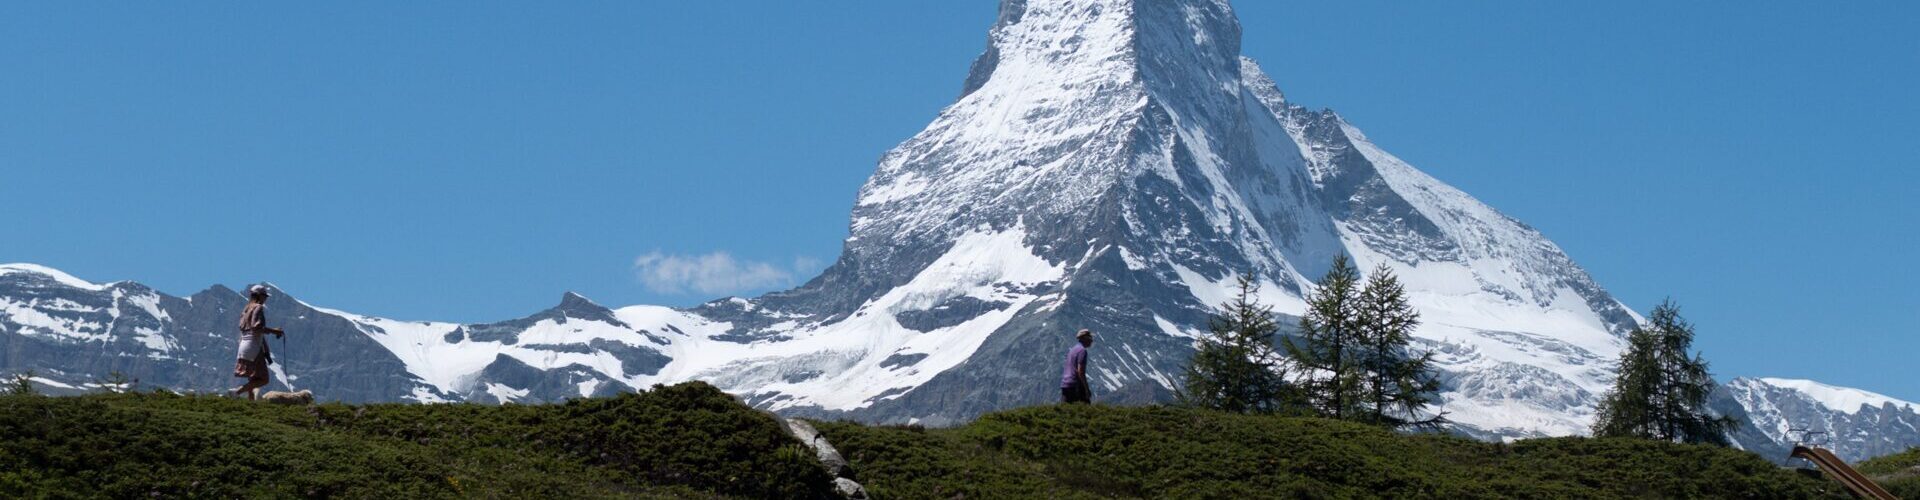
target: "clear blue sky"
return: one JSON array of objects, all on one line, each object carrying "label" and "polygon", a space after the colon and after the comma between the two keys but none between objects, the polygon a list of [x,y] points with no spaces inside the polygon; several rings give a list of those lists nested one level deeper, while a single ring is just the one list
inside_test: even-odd
[{"label": "clear blue sky", "polygon": [[[205,4],[11,2],[0,7],[0,260],[44,263],[95,281],[138,280],[175,294],[269,279],[314,304],[397,318],[479,321],[513,318],[550,306],[571,289],[610,305],[697,303],[731,287],[748,294],[801,281],[836,256],[856,191],[884,151],[917,131],[956,95],[971,59],[981,51],[996,1],[966,2],[594,2],[549,9],[518,3]],[[1920,292],[1916,294],[1920,167],[1920,6],[1910,2],[1787,3],[1713,2],[1287,2],[1240,1],[1245,53],[1260,60],[1295,102],[1337,109],[1390,151],[1547,233],[1623,300],[1641,311],[1672,295],[1701,329],[1699,342],[1719,376],[1801,376],[1920,401]]]}]

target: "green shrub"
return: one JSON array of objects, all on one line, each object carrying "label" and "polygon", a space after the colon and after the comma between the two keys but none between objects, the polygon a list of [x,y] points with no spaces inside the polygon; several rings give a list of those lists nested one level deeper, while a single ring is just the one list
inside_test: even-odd
[{"label": "green shrub", "polygon": [[[818,498],[831,496],[831,479],[806,447],[786,436],[778,421],[701,382],[551,405],[406,404],[285,406],[163,393],[56,397],[0,396],[0,498],[257,497],[493,498],[673,498],[731,496],[750,498]],[[1839,496],[1838,483],[1794,473],[1739,450],[1623,439],[1558,438],[1499,444],[1448,436],[1399,434],[1372,426],[1323,419],[1231,414],[1183,408],[1071,405],[1034,407],[990,414],[968,425],[946,429],[825,422],[817,427],[847,457],[875,498],[1085,498],[1118,497],[1686,498],[1693,497],[1807,498]],[[1920,498],[1920,482],[1905,473],[1920,462],[1920,450],[1860,464],[1895,491]]]},{"label": "green shrub", "polygon": [[1904,452],[1868,460],[1856,465],[1856,469],[1879,483],[1896,496],[1903,498],[1920,498],[1920,448],[1914,448]]},{"label": "green shrub", "polygon": [[1633,440],[1569,438],[1522,441],[1508,446],[1448,436],[1399,434],[1370,426],[1323,419],[1228,414],[1203,410],[1157,407],[1126,408],[1062,404],[989,414],[964,427],[917,432],[844,423],[822,424],[821,429],[861,472],[865,485],[878,496],[892,498],[966,497],[980,498],[1065,496],[1064,492],[1117,497],[1196,498],[1282,497],[1505,498],[1743,497],[1748,498],[1814,498],[1839,496],[1838,486],[1783,470],[1750,453],[1713,447]]},{"label": "green shrub", "polygon": [[831,494],[831,479],[803,446],[785,435],[774,417],[748,408],[705,383],[688,383],[609,398],[576,400],[560,405],[411,405],[407,404],[284,406],[218,398],[157,394],[103,394],[63,398],[0,396],[0,497],[79,496],[307,497],[320,496],[400,498],[473,497],[673,497],[727,495],[750,497],[817,498]]},{"label": "green shrub", "polygon": [[1914,467],[1920,467],[1920,448],[1914,448],[1903,452],[1879,457],[1856,464],[1856,469],[1864,474],[1873,475],[1893,474],[1912,471]]},{"label": "green shrub", "polygon": [[39,394],[33,384],[32,379],[35,374],[33,370],[28,370],[8,376],[4,387],[0,387],[0,395],[19,396],[34,396]]}]

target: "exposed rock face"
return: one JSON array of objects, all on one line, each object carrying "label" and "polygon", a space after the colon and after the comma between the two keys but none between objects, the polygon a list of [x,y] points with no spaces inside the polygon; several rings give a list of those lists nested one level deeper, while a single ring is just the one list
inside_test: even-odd
[{"label": "exposed rock face", "polygon": [[863,485],[851,479],[842,477],[835,479],[835,489],[842,497],[850,499],[864,499],[869,498],[865,490]]},{"label": "exposed rock face", "polygon": [[814,450],[819,461],[835,478],[836,491],[846,498],[859,499],[868,498],[863,485],[856,481],[851,465],[809,422],[795,418],[783,418],[782,421],[789,434]]},{"label": "exposed rock face", "polygon": [[1804,442],[1828,448],[1842,459],[1851,462],[1903,451],[1920,445],[1920,405],[1861,390],[1837,387],[1804,380],[1765,378],[1737,378],[1721,386],[1713,396],[1713,407],[1723,413],[1738,416],[1744,425],[1732,433],[1734,444],[1782,463],[1788,463],[1793,444]]},{"label": "exposed rock face", "polygon": [[[238,343],[237,316],[247,301],[233,290],[218,285],[187,298],[172,297],[128,281],[98,286],[50,269],[10,264],[0,271],[0,338],[7,355],[0,367],[10,370],[31,369],[50,381],[76,387],[104,379],[112,371],[140,379],[143,386],[205,391],[228,389],[241,383],[231,375]],[[276,358],[274,387],[323,387],[327,396],[348,401],[389,401],[407,396],[410,378],[405,366],[344,319],[317,311],[280,293],[268,302],[270,323],[294,333],[268,342]]]},{"label": "exposed rock face", "polygon": [[848,478],[854,477],[850,465],[836,449],[809,423],[804,420],[795,418],[782,418],[783,422],[789,434],[815,451],[817,458],[835,477]]},{"label": "exposed rock face", "polygon": [[[654,346],[665,340],[620,326],[612,311],[570,293],[558,307],[515,321],[483,325],[406,322],[364,317],[312,307],[277,289],[268,303],[268,324],[290,332],[283,338],[268,340],[275,357],[273,388],[317,388],[325,399],[351,402],[476,400],[481,401],[547,401],[633,390],[617,374],[658,371],[666,359]],[[55,390],[81,390],[117,371],[140,380],[142,386],[206,392],[230,389],[240,382],[231,376],[237,345],[236,321],[246,299],[232,289],[217,285],[187,298],[170,296],[131,282],[97,285],[36,265],[0,265],[0,343],[7,350],[0,371],[32,370]]]}]

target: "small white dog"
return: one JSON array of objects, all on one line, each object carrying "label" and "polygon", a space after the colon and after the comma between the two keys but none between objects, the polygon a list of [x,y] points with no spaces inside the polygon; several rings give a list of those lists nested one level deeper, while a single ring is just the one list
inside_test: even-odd
[{"label": "small white dog", "polygon": [[267,402],[276,404],[301,405],[312,404],[314,398],[310,390],[300,390],[296,392],[270,391],[261,396],[261,399]]}]

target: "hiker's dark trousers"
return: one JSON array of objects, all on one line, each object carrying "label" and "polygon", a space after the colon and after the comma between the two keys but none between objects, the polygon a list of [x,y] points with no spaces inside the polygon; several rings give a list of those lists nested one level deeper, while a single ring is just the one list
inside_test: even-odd
[{"label": "hiker's dark trousers", "polygon": [[1089,386],[1082,384],[1078,384],[1068,387],[1063,387],[1061,390],[1063,403],[1090,403],[1091,396]]}]

